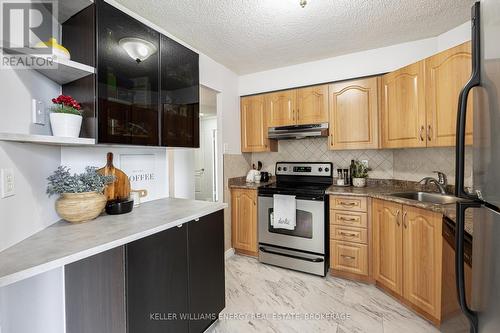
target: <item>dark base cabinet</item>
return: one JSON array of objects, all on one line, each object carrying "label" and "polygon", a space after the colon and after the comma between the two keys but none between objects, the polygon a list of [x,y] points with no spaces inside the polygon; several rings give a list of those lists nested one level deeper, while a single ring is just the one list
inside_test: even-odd
[{"label": "dark base cabinet", "polygon": [[189,296],[190,312],[194,317],[189,322],[189,332],[202,332],[211,325],[214,320],[218,318],[218,314],[224,309],[225,305],[224,232],[223,215],[223,211],[217,212],[203,217],[198,221],[194,221],[188,224],[189,277]]},{"label": "dark base cabinet", "polygon": [[204,332],[218,317],[225,305],[224,246],[224,227],[223,210],[201,218],[133,242],[69,265],[65,266],[67,333],[74,333],[132,333],[181,332],[197,333]]},{"label": "dark base cabinet", "polygon": [[127,307],[128,333],[157,332],[188,332],[188,321],[181,318],[188,313],[188,249],[186,245],[187,235],[187,225],[182,225],[128,244],[126,248],[127,268]]},{"label": "dark base cabinet", "polygon": [[124,266],[124,246],[116,248],[65,266],[66,328],[66,333],[94,333],[98,332],[117,333],[126,333],[125,275]]}]

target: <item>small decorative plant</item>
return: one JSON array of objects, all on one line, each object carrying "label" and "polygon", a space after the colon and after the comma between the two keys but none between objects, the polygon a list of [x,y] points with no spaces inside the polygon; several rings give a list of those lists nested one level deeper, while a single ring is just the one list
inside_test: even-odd
[{"label": "small decorative plant", "polygon": [[49,196],[56,194],[73,193],[82,193],[91,192],[102,193],[106,185],[111,183],[115,180],[113,176],[105,176],[98,173],[96,167],[86,167],[84,172],[80,174],[71,174],[69,168],[65,166],[59,166],[57,170],[55,170],[53,174],[47,178],[48,182],[47,191],[46,191]]},{"label": "small decorative plant", "polygon": [[52,98],[52,102],[54,105],[51,110],[55,113],[71,114],[81,116],[81,105],[74,99],[71,96],[61,95],[56,98]]},{"label": "small decorative plant", "polygon": [[55,194],[60,195],[55,204],[56,210],[60,217],[69,222],[74,223],[86,222],[94,219],[102,213],[106,203],[106,198],[102,192],[106,185],[115,181],[115,177],[102,175],[98,173],[96,167],[86,167],[84,172],[80,174],[71,174],[69,168],[65,166],[59,166],[52,175],[47,178],[48,184],[46,191],[49,197]]},{"label": "small decorative plant", "polygon": [[352,177],[355,178],[367,178],[368,176],[368,171],[370,171],[370,169],[363,163],[358,160],[355,160],[354,163],[354,167],[352,173],[353,171]]},{"label": "small decorative plant", "polygon": [[358,160],[354,160],[354,166],[352,170],[352,185],[355,187],[365,187],[366,185],[366,179],[368,176],[368,172],[370,169],[363,163]]},{"label": "small decorative plant", "polygon": [[50,117],[50,121],[53,135],[59,137],[70,137],[75,138],[79,137],[82,121],[81,105],[74,99],[71,96],[61,95],[56,98],[52,98],[52,102],[55,103],[51,109]]}]

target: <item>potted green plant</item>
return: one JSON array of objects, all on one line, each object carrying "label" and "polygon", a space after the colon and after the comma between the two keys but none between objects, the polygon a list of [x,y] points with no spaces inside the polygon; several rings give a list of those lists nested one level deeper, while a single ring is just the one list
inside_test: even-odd
[{"label": "potted green plant", "polygon": [[81,105],[70,96],[61,95],[52,99],[53,107],[51,108],[50,121],[53,135],[61,137],[79,137],[83,117],[81,114]]},{"label": "potted green plant", "polygon": [[103,211],[107,200],[103,193],[106,185],[111,183],[115,180],[114,176],[107,176],[99,174],[96,167],[86,167],[84,172],[80,174],[71,174],[69,168],[65,166],[59,166],[52,175],[47,178],[48,184],[46,192],[50,196],[55,195],[59,195],[55,205],[58,215],[68,222],[77,223],[93,220]]},{"label": "potted green plant", "polygon": [[351,184],[355,187],[365,187],[366,185],[366,178],[368,177],[368,173],[369,169],[366,165],[358,160],[354,160],[354,166],[352,169],[352,180],[353,184]]}]

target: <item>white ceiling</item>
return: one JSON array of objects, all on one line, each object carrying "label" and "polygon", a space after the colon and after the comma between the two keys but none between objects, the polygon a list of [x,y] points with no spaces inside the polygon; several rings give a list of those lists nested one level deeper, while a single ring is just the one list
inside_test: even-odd
[{"label": "white ceiling", "polygon": [[119,0],[117,1],[239,74],[249,73],[370,49],[436,36],[469,20],[471,6],[475,0],[309,0],[306,8],[301,8],[297,0]]}]

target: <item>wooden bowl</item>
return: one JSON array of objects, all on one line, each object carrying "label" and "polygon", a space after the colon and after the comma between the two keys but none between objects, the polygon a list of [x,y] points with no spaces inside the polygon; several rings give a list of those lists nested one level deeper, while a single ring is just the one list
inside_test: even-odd
[{"label": "wooden bowl", "polygon": [[84,193],[63,193],[56,202],[55,206],[58,214],[62,219],[72,223],[80,223],[89,221],[94,219],[101,214],[106,204],[106,198],[102,193],[92,192],[86,192]]}]

